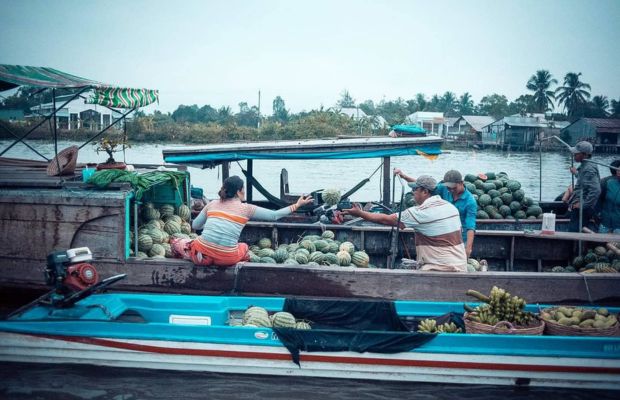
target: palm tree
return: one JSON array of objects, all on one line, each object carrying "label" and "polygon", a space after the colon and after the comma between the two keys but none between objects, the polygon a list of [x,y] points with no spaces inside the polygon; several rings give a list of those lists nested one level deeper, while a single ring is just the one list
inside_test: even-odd
[{"label": "palm tree", "polygon": [[589,104],[588,116],[599,118],[605,118],[608,116],[609,102],[607,97],[602,95],[598,95],[593,97]]},{"label": "palm tree", "polygon": [[442,112],[447,116],[454,116],[455,112],[456,104],[457,100],[455,94],[447,90],[442,96],[440,100],[440,111]]},{"label": "palm tree", "polygon": [[612,99],[611,102],[611,117],[618,118],[620,117],[620,99],[617,101]]},{"label": "palm tree", "polygon": [[555,98],[555,93],[549,88],[553,84],[557,84],[557,80],[553,78],[548,70],[538,70],[535,74],[531,76],[527,83],[526,88],[534,92],[533,99],[535,106],[535,111],[538,112],[543,113],[552,109],[554,105],[553,101]]},{"label": "palm tree", "polygon": [[579,78],[581,73],[568,72],[564,78],[564,86],[558,87],[556,90],[558,104],[563,104],[565,109],[566,109],[569,117],[576,117],[583,112],[584,107],[590,97],[590,92],[591,88],[589,84],[581,82]]},{"label": "palm tree", "polygon": [[459,97],[456,107],[458,114],[463,115],[472,115],[474,112],[474,102],[471,97],[471,95],[466,91],[464,94]]},{"label": "palm tree", "polygon": [[418,111],[424,111],[426,110],[428,106],[428,102],[424,94],[422,93],[417,93],[415,99],[418,107]]}]

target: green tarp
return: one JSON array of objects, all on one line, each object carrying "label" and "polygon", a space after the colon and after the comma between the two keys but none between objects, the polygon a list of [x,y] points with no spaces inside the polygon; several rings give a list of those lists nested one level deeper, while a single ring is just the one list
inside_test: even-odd
[{"label": "green tarp", "polygon": [[89,87],[94,91],[88,102],[92,104],[96,104],[119,108],[134,108],[146,106],[158,100],[159,94],[157,90],[124,88],[119,88],[99,82],[83,78],[50,68],[0,64],[0,91],[8,90],[20,86],[29,86],[47,88],[54,88],[77,89]]}]

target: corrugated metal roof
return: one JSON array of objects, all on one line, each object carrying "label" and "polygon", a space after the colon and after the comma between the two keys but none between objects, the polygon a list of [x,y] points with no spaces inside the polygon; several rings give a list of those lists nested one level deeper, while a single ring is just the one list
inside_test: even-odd
[{"label": "corrugated metal roof", "polygon": [[596,128],[611,129],[620,129],[620,119],[615,119],[595,118],[582,118],[585,120],[596,127]]},{"label": "corrugated metal roof", "polygon": [[476,131],[479,132],[483,129],[482,128],[494,122],[496,120],[490,116],[476,116],[466,115],[461,117],[463,119]]}]

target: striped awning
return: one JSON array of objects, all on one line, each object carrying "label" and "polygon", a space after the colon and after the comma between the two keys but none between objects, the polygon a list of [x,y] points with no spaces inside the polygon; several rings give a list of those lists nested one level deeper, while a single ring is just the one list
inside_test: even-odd
[{"label": "striped awning", "polygon": [[157,90],[123,88],[106,87],[96,88],[90,98],[88,98],[87,103],[96,104],[117,108],[133,108],[146,106],[159,100],[159,94]]},{"label": "striped awning", "polygon": [[28,86],[46,88],[61,88],[72,89],[92,88],[94,92],[88,100],[89,103],[119,108],[134,108],[146,106],[158,100],[159,94],[157,90],[124,88],[118,88],[110,85],[73,75],[51,68],[0,64],[0,91],[8,90],[20,86]]}]

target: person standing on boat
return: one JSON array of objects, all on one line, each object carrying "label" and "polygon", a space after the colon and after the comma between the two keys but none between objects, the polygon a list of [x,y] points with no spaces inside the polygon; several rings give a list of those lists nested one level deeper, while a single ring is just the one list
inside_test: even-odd
[{"label": "person standing on boat", "polygon": [[[450,170],[444,174],[443,183],[439,183],[435,190],[435,194],[437,194],[443,199],[449,202],[456,207],[459,213],[462,229],[462,239],[465,246],[467,257],[470,257],[473,249],[476,225],[477,204],[472,194],[465,188],[463,179],[461,173],[456,170]],[[415,184],[416,179],[405,174],[400,169],[394,168],[394,174],[399,176],[409,183],[410,187]]]},{"label": "person standing on boat", "polygon": [[[610,168],[611,176],[606,177],[601,180],[601,192],[599,204],[600,216],[601,222],[599,226],[599,233],[607,233],[620,234],[620,170]],[[611,163],[611,167],[620,168],[620,159],[616,159]]]},{"label": "person standing on boat", "polygon": [[[593,152],[593,148],[592,144],[586,141],[581,141],[571,148],[575,161],[581,164],[578,168],[571,167],[570,172],[578,178],[574,189],[569,187],[563,199],[568,205],[569,215],[570,219],[569,226],[569,231],[574,232],[579,232],[580,216],[580,209],[582,209],[582,226],[587,226],[591,229],[594,229],[590,222],[595,213],[598,200],[601,193],[601,186],[600,177],[597,165],[588,161],[592,156]],[[581,196],[583,204],[579,201]]]},{"label": "person standing on boat", "polygon": [[249,219],[274,221],[295,212],[299,207],[309,204],[313,201],[311,196],[301,196],[295,204],[275,211],[259,207],[255,205],[244,203],[245,199],[244,183],[242,179],[237,176],[232,176],[224,180],[223,185],[219,193],[220,199],[209,202],[193,221],[192,226],[194,230],[202,230],[202,234],[197,239],[193,240],[190,246],[190,256],[195,265],[211,265],[230,266],[242,261],[248,261],[248,244],[238,242],[242,230]]},{"label": "person standing on boat", "polygon": [[[438,195],[432,195],[437,186],[436,180],[430,176],[422,175],[413,184],[413,194],[416,205],[402,211],[400,221],[400,228],[408,227],[415,229],[415,240],[417,260],[422,266],[421,270],[428,270],[450,272],[467,272],[467,258],[461,234],[461,224],[458,210],[449,202],[444,200]],[[368,221],[391,226],[396,226],[398,221],[398,213],[388,215],[363,211],[357,203],[352,209],[342,210],[347,214],[362,218]]]}]

